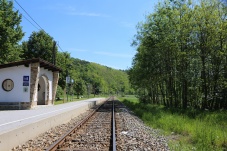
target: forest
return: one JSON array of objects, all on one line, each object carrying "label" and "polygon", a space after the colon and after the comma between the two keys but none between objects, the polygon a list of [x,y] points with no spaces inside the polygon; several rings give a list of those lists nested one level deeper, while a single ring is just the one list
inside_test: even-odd
[{"label": "forest", "polygon": [[[98,94],[103,94],[107,95],[113,94],[117,94],[121,95],[133,93],[133,89],[131,89],[126,71],[114,69],[94,63],[78,59],[72,57],[69,52],[62,51],[61,47],[55,42],[54,38],[47,33],[43,30],[37,31],[32,32],[27,41],[22,41],[24,34],[22,27],[20,24],[22,20],[22,16],[19,12],[14,10],[13,1],[2,0],[0,3],[0,34],[0,64],[4,64],[10,62],[34,58],[40,58],[50,62],[54,64],[62,69],[62,71],[59,78],[57,96],[61,96],[66,93],[73,93],[78,96],[85,95],[93,94],[94,96]],[[66,84],[66,78],[68,75],[71,79],[69,84]]]},{"label": "forest", "polygon": [[167,107],[200,109],[205,110],[227,109],[227,8],[226,3],[218,0],[202,0],[198,1],[186,0],[167,0],[162,3],[159,3],[153,13],[147,15],[145,21],[138,24],[137,29],[137,33],[132,44],[136,48],[137,52],[133,60],[133,65],[129,72],[129,78],[131,83],[139,95],[141,101],[146,103],[159,104],[163,105]]},{"label": "forest", "polygon": [[74,58],[67,59],[66,55],[70,56],[69,55],[68,53],[63,53],[63,56],[60,52],[58,55],[57,66],[58,66],[65,70],[60,74],[59,87],[59,91],[62,96],[63,92],[63,88],[65,90],[66,86],[65,80],[68,75],[74,80],[74,83],[71,83],[67,86],[72,86],[71,91],[73,90],[74,94],[78,96],[82,95],[86,95],[93,94],[94,96],[99,94],[106,95],[119,95],[123,96],[126,94],[132,94],[135,92],[134,91],[130,86],[128,78],[128,75],[126,71],[114,69],[109,67],[86,61]]}]

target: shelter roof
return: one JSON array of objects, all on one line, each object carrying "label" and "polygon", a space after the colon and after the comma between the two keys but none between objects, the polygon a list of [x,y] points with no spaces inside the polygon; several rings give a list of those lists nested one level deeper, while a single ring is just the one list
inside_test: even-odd
[{"label": "shelter roof", "polygon": [[42,67],[49,70],[53,71],[57,71],[61,72],[62,70],[62,69],[56,66],[51,63],[40,58],[34,58],[32,59],[24,60],[20,61],[12,62],[6,64],[2,64],[0,65],[0,69],[5,68],[17,66],[23,65],[25,66],[29,66],[29,64],[34,63],[40,63],[40,67]]}]

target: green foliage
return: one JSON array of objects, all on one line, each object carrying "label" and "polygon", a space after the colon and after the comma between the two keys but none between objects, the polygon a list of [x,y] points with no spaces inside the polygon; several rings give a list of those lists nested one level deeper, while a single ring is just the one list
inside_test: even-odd
[{"label": "green foliage", "polygon": [[68,74],[68,72],[70,69],[69,70],[69,65],[71,65],[70,54],[71,53],[65,52],[58,52],[57,55],[56,61],[56,65],[62,69],[63,70],[60,74],[58,85],[62,87],[62,89],[65,89],[66,87],[66,81],[65,81]]},{"label": "green foliage", "polygon": [[145,104],[140,102],[134,98],[122,98],[123,103],[126,105],[138,116],[148,125],[154,128],[158,128],[164,130],[164,131],[168,137],[173,138],[173,137],[176,139],[171,139],[171,148],[174,150],[227,150],[227,142],[226,138],[227,134],[227,111],[207,111],[205,112],[200,110],[188,109],[187,110],[172,108],[167,108],[163,106],[154,105],[150,104]]},{"label": "green foliage", "polygon": [[133,65],[129,72],[129,78],[132,85],[137,91],[140,97],[143,102],[149,102],[155,104],[162,104],[168,107],[180,107],[184,109],[189,107],[205,109],[218,109],[223,108],[227,109],[227,89],[226,85],[227,77],[227,44],[226,40],[227,36],[226,6],[216,0],[204,0],[194,4],[189,0],[168,0],[158,5],[155,12],[146,16],[146,22],[138,24],[138,31],[132,44],[137,47],[137,52],[133,60]]},{"label": "green foliage", "polygon": [[21,20],[21,15],[17,12],[19,11],[14,12],[13,9],[13,3],[12,1],[2,0],[0,2],[0,47],[0,64],[14,61],[20,59],[19,56],[21,53],[21,49],[18,43],[22,38],[24,35],[24,33],[22,31],[22,27],[20,26]]},{"label": "green foliage", "polygon": [[[37,58],[41,58],[47,61],[52,62],[53,50],[54,43],[53,38],[42,30],[38,31],[40,32],[34,32],[30,35],[29,40],[22,43],[23,53],[23,54],[21,57],[25,59]],[[54,48],[57,49],[57,47]],[[55,51],[57,51],[56,49]]]},{"label": "green foliage", "polygon": [[58,85],[57,88],[56,96],[56,100],[59,100],[61,97],[61,95],[62,97],[64,93],[62,88]]},{"label": "green foliage", "polygon": [[[126,72],[119,70],[117,70],[104,66],[98,64],[85,61],[73,58],[70,58],[71,66],[72,67],[68,68],[70,75],[75,81],[75,86],[76,94],[81,94],[79,95],[91,93],[95,96],[101,93],[104,94],[112,94],[133,93],[133,90],[131,90],[128,79],[128,76]],[[83,90],[79,91],[82,87]]]},{"label": "green foliage", "polygon": [[75,93],[76,94],[78,99],[79,99],[79,96],[84,94],[85,90],[85,87],[83,87],[83,81],[79,80],[81,81],[76,81],[73,87],[73,89]]}]

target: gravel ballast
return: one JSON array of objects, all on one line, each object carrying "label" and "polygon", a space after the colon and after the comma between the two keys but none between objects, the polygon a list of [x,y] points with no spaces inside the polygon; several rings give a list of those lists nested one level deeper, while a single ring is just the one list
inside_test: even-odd
[{"label": "gravel ballast", "polygon": [[[117,150],[120,151],[148,151],[152,150],[159,151],[168,151],[170,150],[167,143],[167,139],[163,136],[161,135],[159,131],[146,126],[142,121],[126,108],[119,108],[115,113],[117,126],[116,124],[116,136]],[[60,126],[55,127],[33,139],[28,141],[26,143],[13,148],[12,151],[31,151],[35,150],[38,151],[42,151],[46,149],[47,148],[58,139],[66,132],[79,122],[87,115],[88,115],[90,111],[88,111],[71,120],[69,123],[60,125]]]}]

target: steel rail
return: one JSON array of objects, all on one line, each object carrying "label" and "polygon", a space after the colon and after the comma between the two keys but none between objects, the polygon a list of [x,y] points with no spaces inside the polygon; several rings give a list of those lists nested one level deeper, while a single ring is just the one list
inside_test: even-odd
[{"label": "steel rail", "polygon": [[115,118],[114,113],[115,115],[114,110],[115,106],[114,105],[114,100],[113,98],[113,102],[112,113],[112,150],[115,151],[116,151],[116,140],[115,127]]},{"label": "steel rail", "polygon": [[[89,120],[87,119],[90,119],[95,113],[104,103],[103,104],[98,107],[98,108],[93,111],[88,115],[85,117],[87,118],[85,118],[71,129],[66,133],[62,136],[55,142],[45,150],[48,151],[54,151],[58,149],[59,147],[59,145],[63,144],[66,139],[67,136],[73,133],[75,133],[75,131],[79,128],[87,121]],[[109,99],[110,101],[110,97],[107,101],[106,99],[106,103]]]}]

